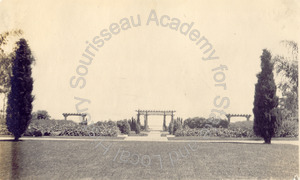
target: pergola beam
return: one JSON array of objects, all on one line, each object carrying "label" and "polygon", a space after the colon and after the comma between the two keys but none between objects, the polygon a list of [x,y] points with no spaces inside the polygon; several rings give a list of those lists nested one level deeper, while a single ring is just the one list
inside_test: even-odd
[{"label": "pergola beam", "polygon": [[87,124],[86,120],[85,122],[85,117],[88,115],[85,113],[64,113],[62,114],[64,117],[66,121],[67,119],[67,117],[70,116],[81,116],[82,118],[83,124]]},{"label": "pergola beam", "polygon": [[231,117],[246,117],[247,121],[249,121],[251,116],[250,114],[226,114],[226,116],[228,119],[229,124],[230,122]]}]

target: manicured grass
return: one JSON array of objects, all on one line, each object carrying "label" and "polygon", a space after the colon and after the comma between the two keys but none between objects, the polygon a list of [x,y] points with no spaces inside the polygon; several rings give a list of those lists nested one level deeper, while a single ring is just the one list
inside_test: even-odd
[{"label": "manicured grass", "polygon": [[[242,140],[261,141],[264,139],[262,138],[257,137],[251,138],[239,138],[231,137],[233,138],[227,137],[214,137],[192,136],[181,136],[179,137],[168,137],[168,140]],[[277,138],[272,138],[271,142],[272,141],[297,141],[300,139],[298,138],[293,138],[279,137],[275,137]]]},{"label": "manicured grass", "polygon": [[[120,140],[124,139],[126,137],[122,137],[108,136],[41,136],[37,138],[46,138],[44,139],[51,138],[66,139],[100,139],[98,140],[102,139],[105,139]],[[26,138],[30,138],[34,139],[36,137],[28,136],[23,136]]]},{"label": "manicured grass", "polygon": [[[298,150],[298,146],[271,144],[273,145],[257,144],[233,143],[199,143],[161,142],[121,142],[103,141],[58,141],[36,140],[25,140],[20,142],[4,141],[0,141],[0,179],[106,179],[222,179],[232,179],[236,178],[243,179],[292,179],[294,175],[299,173]],[[104,147],[111,146],[106,150]],[[182,155],[187,157],[181,157],[180,150]],[[129,158],[125,157],[130,154]]]}]

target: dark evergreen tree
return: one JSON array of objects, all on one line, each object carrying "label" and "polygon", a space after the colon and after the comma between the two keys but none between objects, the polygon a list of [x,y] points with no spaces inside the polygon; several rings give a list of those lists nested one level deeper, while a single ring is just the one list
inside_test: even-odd
[{"label": "dark evergreen tree", "polygon": [[136,134],[140,134],[141,128],[139,124],[134,120],[135,126],[135,130]]},{"label": "dark evergreen tree", "polygon": [[7,123],[7,127],[9,131],[13,134],[16,140],[18,140],[26,130],[29,124],[31,119],[32,105],[34,98],[32,94],[33,86],[33,80],[31,76],[32,74],[31,65],[34,60],[33,55],[32,57],[31,51],[25,39],[20,39],[17,43],[17,47],[15,56],[13,60],[12,75],[10,79],[11,89],[8,96],[7,117],[6,115]]},{"label": "dark evergreen tree", "polygon": [[132,116],[131,121],[131,125],[130,123],[131,127],[131,131],[136,131],[136,126],[137,122]]},{"label": "dark evergreen tree", "polygon": [[168,127],[169,133],[169,134],[173,135],[174,133],[174,124],[171,120]]},{"label": "dark evergreen tree", "polygon": [[174,119],[173,126],[173,133],[175,136],[176,131],[180,129],[182,129],[182,125],[181,122],[179,118],[178,117],[175,121]]},{"label": "dark evergreen tree", "polygon": [[140,118],[137,119],[137,125],[138,123],[140,127],[141,125]]},{"label": "dark evergreen tree", "polygon": [[163,124],[163,131],[167,131],[166,120],[164,117]]},{"label": "dark evergreen tree", "polygon": [[278,98],[276,95],[276,86],[274,81],[273,72],[273,64],[271,61],[271,55],[268,50],[264,49],[261,58],[261,72],[257,75],[258,81],[255,86],[254,109],[253,107],[254,119],[254,124],[253,128],[256,135],[264,138],[266,144],[271,144],[271,139],[275,134],[276,130],[280,127],[280,119],[277,107],[278,105]]},{"label": "dark evergreen tree", "polygon": [[129,134],[131,130],[130,125],[126,119],[124,120],[117,121],[117,125],[121,133],[125,134]]}]

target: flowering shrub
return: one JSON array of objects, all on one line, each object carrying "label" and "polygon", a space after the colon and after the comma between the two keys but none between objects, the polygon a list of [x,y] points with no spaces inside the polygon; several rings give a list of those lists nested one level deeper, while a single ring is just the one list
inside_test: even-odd
[{"label": "flowering shrub", "polygon": [[27,130],[24,134],[26,136],[31,136],[35,135],[36,136],[40,134],[40,131],[42,135],[47,136],[117,136],[118,133],[120,133],[118,128],[115,122],[112,121],[98,122],[94,124],[85,126],[79,125],[76,123],[72,121],[60,120],[32,120]]},{"label": "flowering shrub", "polygon": [[58,135],[63,136],[117,136],[117,135],[119,132],[117,126],[111,126],[107,124],[103,124],[99,126],[97,125],[83,126],[79,126],[79,125],[75,127],[66,129]]},{"label": "flowering shrub", "polygon": [[237,122],[231,123],[229,125],[229,128],[234,130],[235,129],[239,129],[237,128],[248,130],[252,130],[253,128],[253,121],[241,121]]},{"label": "flowering shrub", "polygon": [[206,137],[204,136],[211,137],[232,137],[236,138],[251,137],[255,137],[253,131],[249,131],[245,130],[239,128],[234,130],[222,128],[195,128],[193,129],[186,127],[185,128],[177,130],[175,133],[175,136],[201,136]]},{"label": "flowering shrub", "polygon": [[217,119],[215,119],[211,118],[207,119],[200,117],[201,118],[197,117],[193,118],[190,118],[185,120],[184,123],[184,127],[188,127],[193,129],[194,128],[218,128],[222,127],[223,128],[227,128],[229,123],[228,122],[227,120]]},{"label": "flowering shrub", "polygon": [[0,123],[0,135],[12,135],[7,129],[6,125],[2,123]]},{"label": "flowering shrub", "polygon": [[279,137],[298,137],[298,123],[297,121],[285,120],[287,121],[283,121],[281,127],[278,132],[277,135]]},{"label": "flowering shrub", "polygon": [[[223,137],[242,138],[246,138],[255,137],[253,130],[253,122],[251,121],[247,121],[232,123],[229,126],[229,128],[223,128],[222,126],[218,128],[214,127],[214,125],[206,123],[205,125],[206,120],[202,119],[203,120],[197,120],[202,122],[197,124],[204,128],[190,128],[187,126],[183,129],[180,130],[175,133],[176,136],[198,136],[219,137]],[[197,125],[196,121],[189,121],[185,124],[192,122]],[[222,123],[226,120],[222,120],[218,123]],[[225,127],[229,125],[225,123]],[[205,124],[204,126],[202,125]]]}]

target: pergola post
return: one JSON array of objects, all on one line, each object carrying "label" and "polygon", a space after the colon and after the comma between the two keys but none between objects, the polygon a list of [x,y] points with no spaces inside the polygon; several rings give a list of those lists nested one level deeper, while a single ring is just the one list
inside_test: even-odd
[{"label": "pergola post", "polygon": [[171,116],[171,122],[174,122],[174,113],[177,111],[165,111],[149,110],[136,110],[137,114],[137,124],[138,122],[141,126],[140,121],[141,121],[140,116],[144,116],[144,126],[146,131],[149,130],[148,123],[148,116],[153,115],[157,115],[164,116],[163,129],[166,129],[167,128],[166,123],[166,116]]},{"label": "pergola post", "polygon": [[230,114],[226,114],[227,120],[228,118],[228,123],[230,123],[231,115]]},{"label": "pergola post", "polygon": [[67,120],[68,115],[64,114],[64,119]]},{"label": "pergola post", "polygon": [[87,124],[87,120],[85,119],[86,115],[87,114],[83,114],[82,117],[82,122],[85,124]]},{"label": "pergola post", "polygon": [[249,121],[250,120],[250,116],[246,116],[247,121]]}]

